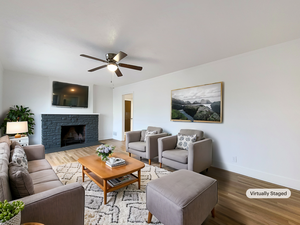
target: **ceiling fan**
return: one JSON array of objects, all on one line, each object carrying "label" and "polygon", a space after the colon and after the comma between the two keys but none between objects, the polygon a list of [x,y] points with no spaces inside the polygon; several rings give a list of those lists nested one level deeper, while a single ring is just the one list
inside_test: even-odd
[{"label": "ceiling fan", "polygon": [[122,67],[137,70],[141,71],[142,69],[142,67],[128,64],[121,63],[117,63],[127,56],[127,54],[121,51],[117,54],[113,53],[107,53],[106,56],[106,60],[104,60],[90,56],[89,55],[81,54],[80,56],[96,60],[106,63],[107,63],[107,65],[103,65],[92,69],[88,70],[88,72],[93,72],[95,71],[106,67],[111,71],[115,72],[118,77],[124,76],[123,75],[119,69],[119,67]]}]

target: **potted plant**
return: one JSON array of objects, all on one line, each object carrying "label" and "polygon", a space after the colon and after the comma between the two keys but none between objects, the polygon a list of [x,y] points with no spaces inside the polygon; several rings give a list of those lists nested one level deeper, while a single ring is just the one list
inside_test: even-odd
[{"label": "potted plant", "polygon": [[3,201],[5,202],[1,202],[0,200],[0,225],[11,225],[20,224],[21,222],[21,212],[24,208],[24,203],[21,201],[15,201],[11,203],[10,203],[6,200]]},{"label": "potted plant", "polygon": [[28,133],[26,134],[30,135],[34,134],[34,128],[35,122],[33,117],[34,115],[28,107],[23,107],[21,104],[20,106],[16,105],[13,107],[11,107],[5,118],[3,123],[1,124],[0,129],[3,128],[4,128],[4,132],[2,133],[6,133],[6,130],[7,122],[26,121],[28,122]]},{"label": "potted plant", "polygon": [[103,161],[107,161],[108,160],[108,156],[113,153],[113,151],[115,148],[115,146],[111,146],[107,144],[107,145],[102,144],[102,146],[101,144],[98,148],[97,146],[96,152],[98,156],[100,156]]}]

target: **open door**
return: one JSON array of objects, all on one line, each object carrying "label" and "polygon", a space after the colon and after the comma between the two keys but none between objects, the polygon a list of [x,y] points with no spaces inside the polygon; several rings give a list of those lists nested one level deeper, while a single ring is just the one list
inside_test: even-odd
[{"label": "open door", "polygon": [[126,140],[126,132],[132,131],[133,127],[133,94],[126,94],[122,96],[123,100],[123,109],[122,134],[123,137],[122,140]]},{"label": "open door", "polygon": [[125,132],[131,131],[131,101],[125,100],[125,125],[124,123],[125,127]]}]

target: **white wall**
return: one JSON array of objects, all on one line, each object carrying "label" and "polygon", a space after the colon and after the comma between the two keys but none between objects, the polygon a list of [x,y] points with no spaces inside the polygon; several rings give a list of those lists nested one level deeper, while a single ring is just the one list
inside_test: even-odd
[{"label": "white wall", "polygon": [[30,144],[41,144],[41,114],[46,113],[93,113],[93,85],[85,84],[81,85],[89,85],[89,97],[88,108],[78,108],[56,107],[51,105],[52,99],[52,82],[55,80],[64,82],[68,82],[72,83],[72,81],[61,80],[54,77],[39,76],[21,73],[12,71],[4,70],[4,77],[3,81],[4,85],[3,89],[4,93],[2,106],[5,113],[14,105],[21,105],[29,107],[35,115],[35,131],[34,135],[30,136]]},{"label": "white wall", "polygon": [[[203,130],[207,137],[213,138],[213,165],[228,170],[300,190],[300,180],[299,176],[300,166],[299,160],[300,152],[300,119],[299,115],[300,109],[300,39],[293,41],[251,52],[211,63],[187,69],[133,84],[115,88],[113,94],[113,112],[114,116],[113,125],[114,138],[122,140],[122,94],[133,93],[134,105],[134,113],[133,130],[145,129],[149,125],[162,127],[167,132],[175,134],[182,128],[191,128]],[[170,122],[170,112],[171,90],[198,85],[210,83],[224,81],[223,116],[223,124],[208,123]],[[237,155],[237,162],[232,161]]]},{"label": "white wall", "polygon": [[100,114],[99,123],[99,140],[111,139],[112,138],[113,118],[113,104],[112,100],[113,96],[113,92],[112,88],[108,87],[104,87],[96,85],[95,84],[93,88],[94,92],[94,113],[98,113]]},{"label": "white wall", "polygon": [[[1,125],[4,118],[4,113],[2,105],[3,99],[3,75],[4,77],[3,72],[4,72],[1,62],[0,63],[0,125]],[[2,136],[2,128],[0,131],[0,136]]]}]

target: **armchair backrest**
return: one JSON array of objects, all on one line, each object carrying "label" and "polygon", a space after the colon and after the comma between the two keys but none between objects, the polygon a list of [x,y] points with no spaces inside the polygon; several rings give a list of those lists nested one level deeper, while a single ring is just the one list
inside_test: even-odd
[{"label": "armchair backrest", "polygon": [[157,131],[157,135],[158,134],[162,133],[163,129],[159,127],[156,127],[148,126],[147,130],[150,131]]},{"label": "armchair backrest", "polygon": [[181,129],[179,133],[182,134],[188,135],[192,135],[196,134],[197,136],[197,140],[195,141],[198,141],[204,138],[204,132],[200,130],[188,129]]}]

